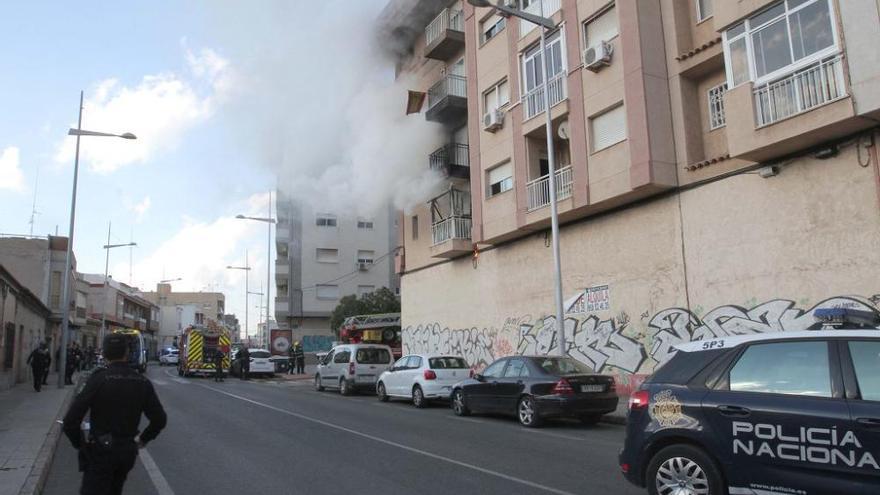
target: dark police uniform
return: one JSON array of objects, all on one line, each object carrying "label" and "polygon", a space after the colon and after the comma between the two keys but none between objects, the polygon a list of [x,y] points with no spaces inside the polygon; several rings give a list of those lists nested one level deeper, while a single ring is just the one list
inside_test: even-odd
[{"label": "dark police uniform", "polygon": [[215,382],[223,380],[223,363],[224,355],[222,351],[218,349],[214,354],[213,359],[213,363],[215,367],[215,373],[214,380]]},{"label": "dark police uniform", "polygon": [[33,350],[26,362],[32,367],[33,381],[33,386],[35,391],[40,392],[46,368],[48,368],[50,359],[48,350],[43,345]]},{"label": "dark police uniform", "polygon": [[[64,419],[64,431],[74,447],[80,450],[81,469],[84,473],[80,495],[120,494],[128,473],[136,462],[138,446],[135,440],[138,434],[138,427],[142,413],[149,419],[149,425],[139,436],[141,444],[146,444],[155,438],[166,424],[167,417],[150,381],[124,362],[110,363],[109,368],[96,370],[90,377],[84,388],[76,397]],[[85,440],[81,437],[80,424],[88,411],[90,418],[90,437]],[[105,338],[105,349],[107,341],[118,336]]]},{"label": "dark police uniform", "polygon": [[296,371],[297,374],[305,374],[304,367],[304,361],[305,357],[304,355],[304,351],[301,345],[297,344],[295,347]]}]

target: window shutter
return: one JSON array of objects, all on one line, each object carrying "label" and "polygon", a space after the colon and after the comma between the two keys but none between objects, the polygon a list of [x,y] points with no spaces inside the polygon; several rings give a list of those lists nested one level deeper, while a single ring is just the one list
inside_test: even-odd
[{"label": "window shutter", "polygon": [[586,46],[589,47],[597,44],[601,41],[607,41],[618,35],[618,22],[616,9],[612,7],[599,16],[588,22],[586,26]]},{"label": "window shutter", "polygon": [[489,183],[492,184],[497,183],[507,178],[512,177],[512,164],[509,162],[506,163],[492,169],[488,172]]},{"label": "window shutter", "polygon": [[620,105],[606,112],[591,119],[591,132],[592,148],[594,152],[603,149],[626,139],[626,123],[624,106]]}]

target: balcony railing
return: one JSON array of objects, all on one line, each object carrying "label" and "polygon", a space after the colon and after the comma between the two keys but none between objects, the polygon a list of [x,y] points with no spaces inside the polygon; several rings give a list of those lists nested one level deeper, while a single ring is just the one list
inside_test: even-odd
[{"label": "balcony railing", "polygon": [[[546,206],[550,204],[550,197],[549,174],[548,174],[527,183],[528,211],[533,211]],[[569,198],[572,194],[572,170],[570,165],[556,171],[556,189],[557,201]]]},{"label": "balcony railing", "polygon": [[[528,13],[548,18],[561,9],[561,0],[537,0],[523,10]],[[537,25],[524,19],[520,19],[520,36],[524,37],[537,27]]]},{"label": "balcony railing", "polygon": [[[543,84],[528,92],[523,98],[524,102],[524,118],[527,120],[536,116],[544,111],[544,86]],[[566,72],[562,71],[551,78],[548,83],[549,91],[550,106],[552,107],[561,102],[567,98]]]},{"label": "balcony railing", "polygon": [[467,144],[455,143],[451,143],[441,147],[429,155],[429,165],[431,169],[442,173],[445,175],[467,178],[469,177],[469,148]]},{"label": "balcony railing", "polygon": [[452,239],[470,239],[471,235],[472,219],[467,217],[452,216],[433,224],[432,229],[432,233],[433,245],[437,245]]},{"label": "balcony railing", "polygon": [[446,30],[451,30],[464,32],[464,23],[463,12],[460,10],[454,11],[447,8],[442,11],[426,28],[425,32],[426,38],[426,45],[430,45],[442,36]]},{"label": "balcony railing", "polygon": [[449,96],[454,96],[463,98],[467,98],[467,86],[466,77],[453,74],[449,74],[432,86],[428,91],[428,108],[433,107]]},{"label": "balcony railing", "polygon": [[780,80],[775,81],[754,89],[754,95],[756,115],[756,126],[762,127],[826,104],[846,96],[842,60],[841,56],[837,56],[791,74]]}]

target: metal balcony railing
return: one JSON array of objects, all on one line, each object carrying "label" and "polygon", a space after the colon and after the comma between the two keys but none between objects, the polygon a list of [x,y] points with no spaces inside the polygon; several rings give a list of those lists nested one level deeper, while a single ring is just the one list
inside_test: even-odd
[{"label": "metal balcony railing", "polygon": [[471,235],[472,219],[468,217],[452,216],[438,222],[432,225],[432,233],[433,245],[437,245],[452,239],[470,239]]},{"label": "metal balcony railing", "polygon": [[760,128],[847,96],[843,72],[842,57],[838,56],[822,61],[817,64],[793,73],[781,79],[754,89],[754,94],[756,117],[756,125]]},{"label": "metal balcony railing", "polygon": [[432,86],[428,91],[428,108],[433,107],[449,96],[455,96],[463,98],[467,98],[467,88],[466,77],[453,74],[449,74]]},{"label": "metal balcony railing", "polygon": [[[523,10],[528,13],[544,17],[550,17],[561,9],[561,0],[537,0]],[[520,37],[524,37],[537,27],[537,25],[524,19],[520,19]]]},{"label": "metal balcony railing", "polygon": [[449,166],[469,167],[469,148],[467,144],[455,143],[450,143],[439,148],[429,155],[429,165],[432,170],[443,172],[448,170]]},{"label": "metal balcony railing", "polygon": [[[544,85],[540,85],[529,92],[523,97],[524,103],[524,119],[527,120],[536,116],[544,111]],[[552,107],[561,102],[567,98],[566,72],[562,71],[551,78],[548,84],[549,92],[550,106]]]},{"label": "metal balcony railing", "polygon": [[[546,206],[550,204],[549,173],[527,183],[528,211],[533,211]],[[570,165],[556,171],[556,189],[557,201],[563,200],[572,196],[572,170]]]},{"label": "metal balcony railing", "polygon": [[426,41],[426,45],[430,45],[442,36],[446,30],[464,31],[464,23],[463,12],[460,10],[452,10],[446,8],[425,28]]}]

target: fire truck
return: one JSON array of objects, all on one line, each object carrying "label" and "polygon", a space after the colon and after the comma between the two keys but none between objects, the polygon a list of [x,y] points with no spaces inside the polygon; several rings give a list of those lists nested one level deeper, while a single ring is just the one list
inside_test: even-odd
[{"label": "fire truck", "polygon": [[178,375],[183,376],[206,375],[215,373],[213,361],[216,352],[220,351],[224,352],[223,366],[226,371],[230,369],[230,359],[231,341],[228,330],[209,319],[208,325],[193,325],[186,328],[179,339],[179,346]]},{"label": "fire truck", "polygon": [[361,315],[348,317],[344,320],[339,332],[341,343],[361,343],[389,345],[396,359],[402,356],[400,313],[383,314]]}]

